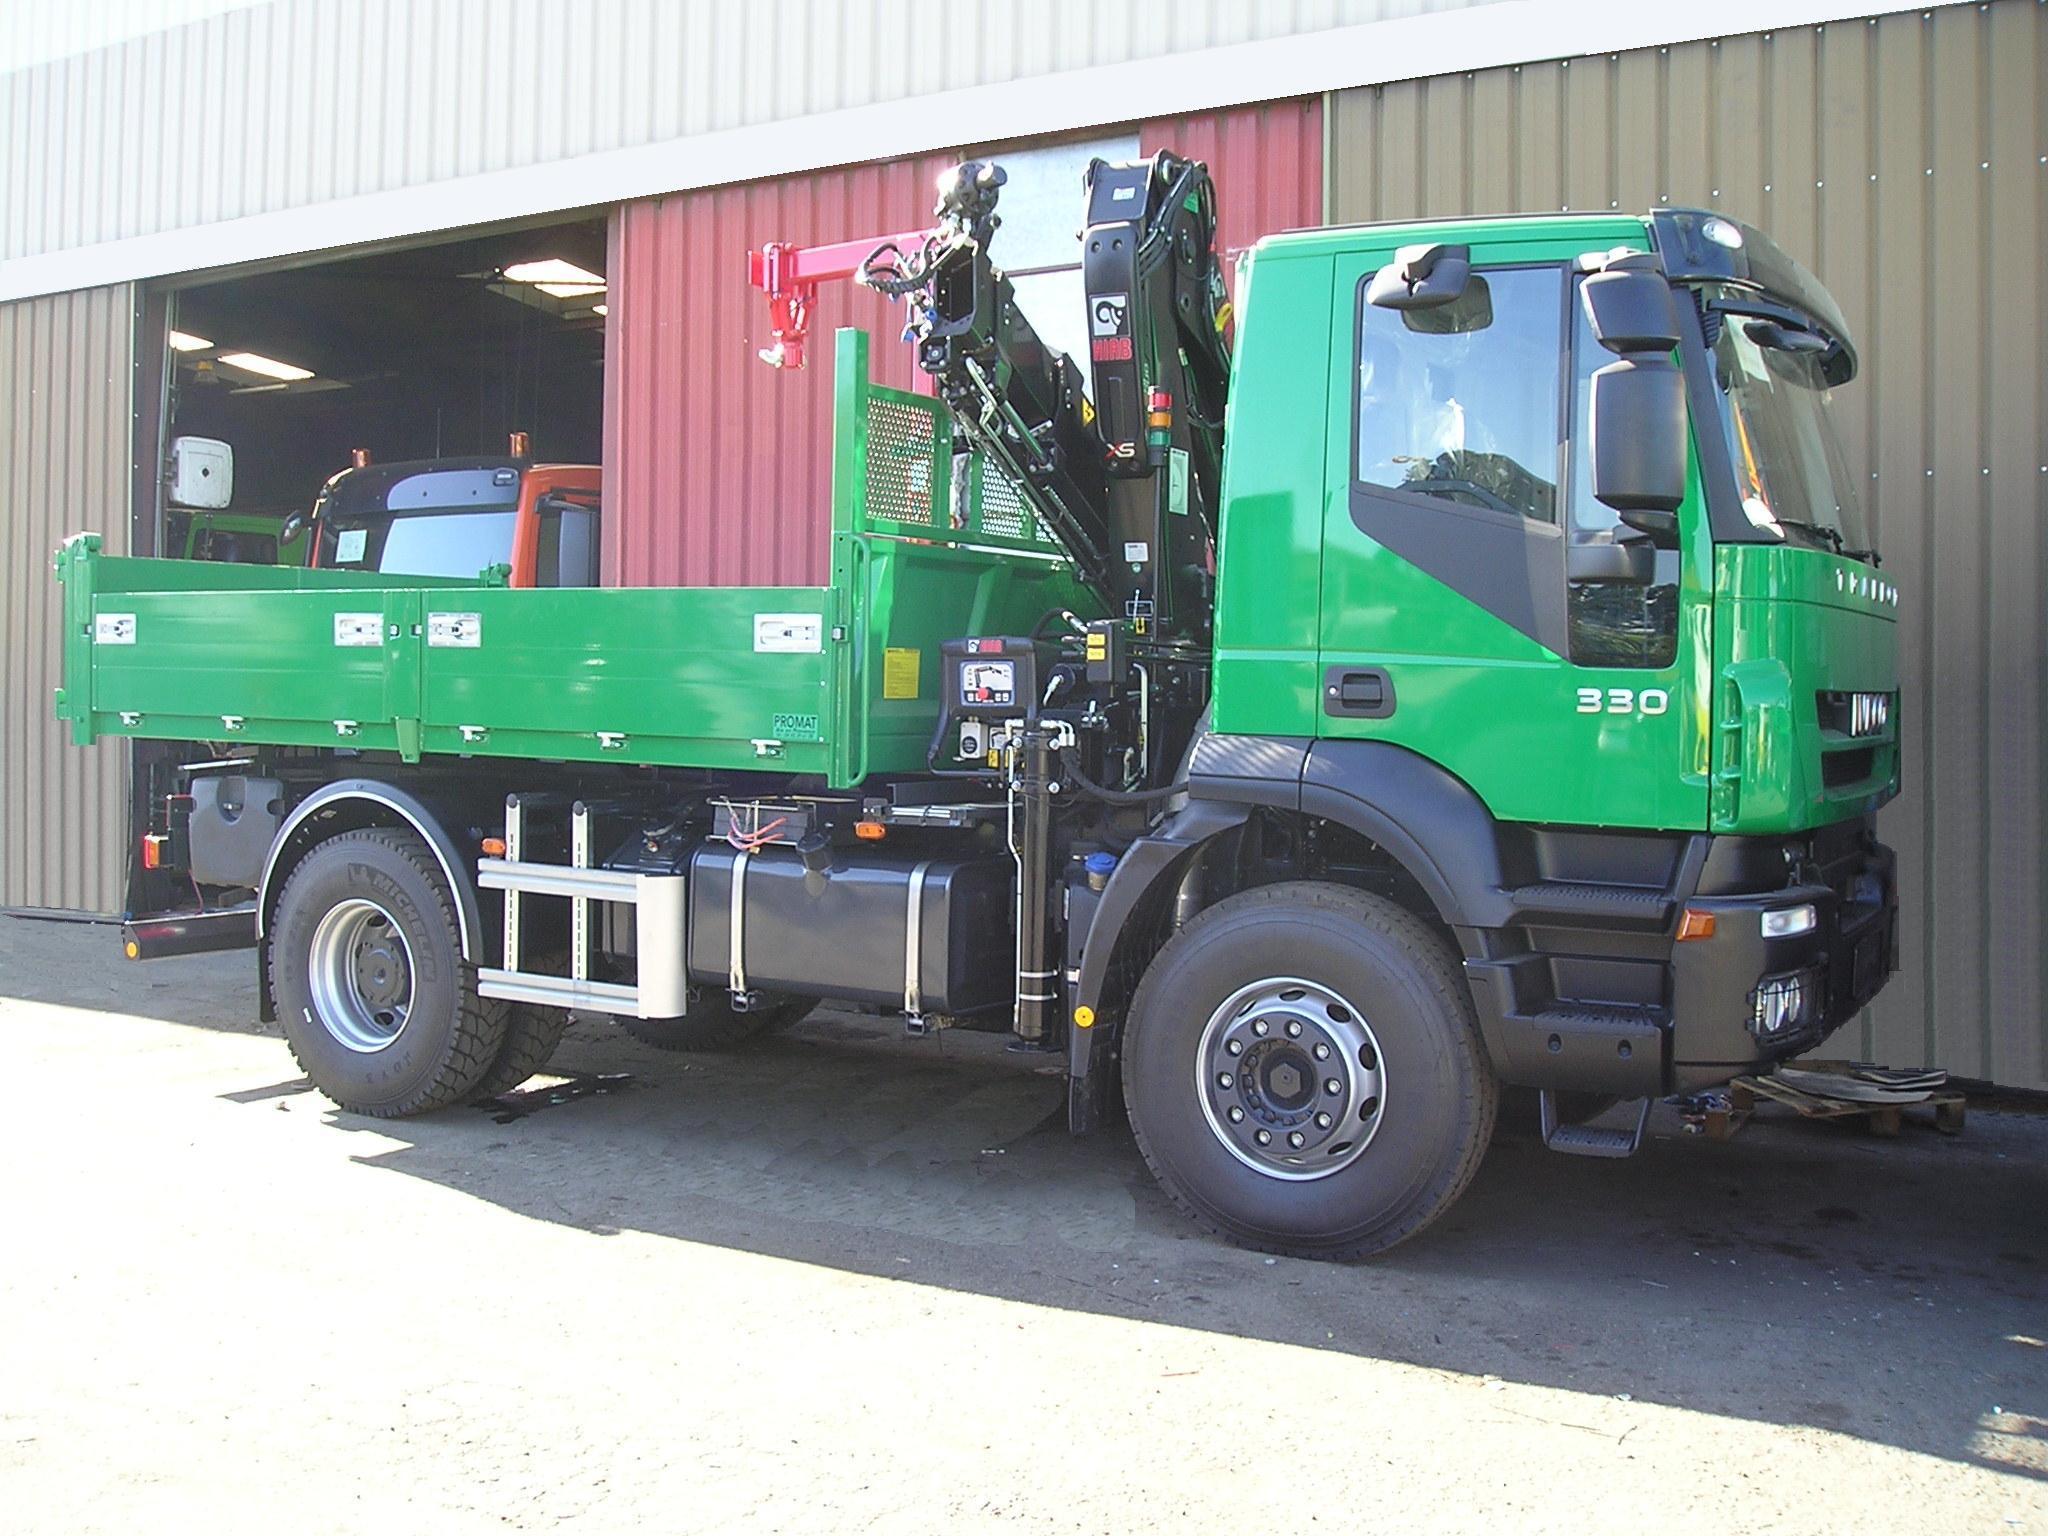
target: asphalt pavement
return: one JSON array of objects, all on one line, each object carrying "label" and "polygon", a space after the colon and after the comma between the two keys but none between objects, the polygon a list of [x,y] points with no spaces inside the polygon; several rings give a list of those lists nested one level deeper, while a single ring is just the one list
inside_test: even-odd
[{"label": "asphalt pavement", "polygon": [[1058,1079],[983,1036],[911,1039],[887,1019],[829,1015],[727,1056],[664,1056],[602,1021],[578,1022],[547,1077],[503,1101],[393,1124],[338,1113],[303,1082],[275,1031],[258,1023],[249,955],[123,963],[111,927],[0,918],[0,1033],[15,1073],[0,1126],[0,1528],[18,1532],[489,1530],[574,1527],[597,1531],[1604,1531],[1704,1522],[1732,1531],[2048,1531],[2048,1114],[1975,1108],[1958,1138],[1912,1124],[1895,1140],[1768,1115],[1715,1144],[1661,1110],[1639,1155],[1614,1163],[1547,1154],[1527,1126],[1503,1130],[1466,1197],[1431,1231],[1379,1260],[1343,1266],[1258,1257],[1194,1231],[1153,1186],[1125,1131],[1068,1137]]}]

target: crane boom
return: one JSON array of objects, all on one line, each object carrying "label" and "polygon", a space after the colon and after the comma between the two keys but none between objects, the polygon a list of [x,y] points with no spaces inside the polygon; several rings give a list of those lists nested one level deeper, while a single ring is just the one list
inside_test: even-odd
[{"label": "crane boom", "polygon": [[[1089,333],[1088,370],[1044,341],[1018,302],[1011,279],[990,259],[1005,171],[993,161],[965,161],[941,180],[932,229],[874,244],[853,274],[862,283],[911,307],[906,334],[966,445],[981,452],[1011,481],[1108,611],[1151,640],[1205,645],[1211,624],[1224,410],[1229,382],[1231,313],[1215,251],[1216,197],[1205,165],[1164,151],[1143,162],[1091,161],[1083,179],[1087,213],[1082,268]],[[816,254],[776,245],[752,257],[751,274],[773,304],[777,346],[762,356],[779,365],[801,365],[803,330],[818,279],[846,274],[837,257],[850,243]]]}]

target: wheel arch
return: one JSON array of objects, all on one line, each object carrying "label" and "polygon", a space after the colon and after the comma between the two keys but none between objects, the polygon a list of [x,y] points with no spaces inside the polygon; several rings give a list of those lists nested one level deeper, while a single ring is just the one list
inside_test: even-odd
[{"label": "wheel arch", "polygon": [[1434,916],[1468,958],[1484,951],[1483,930],[1497,929],[1511,920],[1498,823],[1469,785],[1439,765],[1402,746],[1379,742],[1211,735],[1199,740],[1190,757],[1191,799],[1154,834],[1133,844],[1117,866],[1094,917],[1073,992],[1076,1014],[1090,1009],[1091,1026],[1069,1030],[1070,1124],[1081,1130],[1100,1122],[1105,1061],[1114,1057],[1120,1010],[1136,984],[1119,985],[1185,883],[1211,853],[1232,846],[1258,811],[1338,826],[1368,842],[1410,879],[1434,907]]},{"label": "wheel arch", "polygon": [[329,783],[305,798],[287,817],[272,841],[258,888],[257,933],[260,948],[267,951],[272,917],[284,885],[293,870],[313,848],[340,833],[374,827],[405,828],[419,835],[432,852],[455,901],[462,959],[476,965],[485,959],[485,935],[473,872],[446,828],[444,816],[413,792],[378,780],[350,779]]}]

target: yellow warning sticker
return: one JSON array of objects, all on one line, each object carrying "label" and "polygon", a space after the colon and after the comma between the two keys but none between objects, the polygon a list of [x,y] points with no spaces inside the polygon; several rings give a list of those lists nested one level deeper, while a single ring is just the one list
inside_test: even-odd
[{"label": "yellow warning sticker", "polygon": [[918,698],[920,690],[921,653],[917,648],[885,648],[882,697],[886,700],[905,700]]}]

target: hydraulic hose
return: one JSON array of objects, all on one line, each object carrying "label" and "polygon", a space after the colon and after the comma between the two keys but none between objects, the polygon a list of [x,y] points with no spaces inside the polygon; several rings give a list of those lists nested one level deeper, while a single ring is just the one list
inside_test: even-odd
[{"label": "hydraulic hose", "polygon": [[1141,790],[1115,790],[1095,782],[1080,766],[1077,755],[1069,748],[1063,748],[1059,754],[1064,774],[1084,795],[1110,805],[1137,806],[1164,800],[1187,791],[1190,786],[1186,780],[1165,786]]}]

